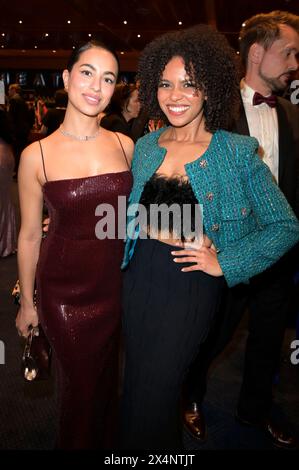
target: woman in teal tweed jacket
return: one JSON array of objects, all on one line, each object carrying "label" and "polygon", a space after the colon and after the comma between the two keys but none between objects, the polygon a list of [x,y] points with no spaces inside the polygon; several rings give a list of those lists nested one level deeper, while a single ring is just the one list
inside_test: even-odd
[{"label": "woman in teal tweed jacket", "polygon": [[[273,181],[270,171],[257,155],[258,142],[252,138],[226,132],[234,115],[239,95],[237,74],[233,53],[223,36],[204,24],[178,33],[171,33],[156,39],[147,46],[140,59],[139,70],[140,86],[139,97],[151,117],[167,119],[170,126],[148,135],[137,142],[132,167],[134,183],[129,202],[127,238],[124,261],[123,327],[125,343],[125,366],[122,408],[122,446],[126,448],[174,450],[182,448],[182,434],[179,409],[181,386],[189,366],[207,335],[218,307],[224,280],[230,286],[246,281],[274,263],[299,240],[299,224],[283,195]],[[173,236],[166,238],[162,229],[155,232],[155,237],[145,238],[143,232],[151,234],[151,220],[140,228],[135,218],[140,200],[148,211],[154,203],[203,204],[203,228],[206,239],[202,247],[185,250],[183,237]]]},{"label": "woman in teal tweed jacket", "polygon": [[[218,261],[226,281],[229,287],[247,281],[273,264],[299,240],[299,225],[297,219],[282,193],[273,180],[272,175],[267,165],[263,163],[257,154],[258,144],[257,139],[219,130],[214,133],[209,146],[204,154],[192,162],[185,165],[185,170],[198,203],[203,205],[203,219],[204,231],[216,248]],[[138,205],[144,186],[161,165],[166,155],[166,149],[159,145],[159,137],[165,132],[165,128],[145,136],[136,143],[132,166],[134,183],[129,201],[130,205],[136,204],[135,211],[128,210],[128,238],[126,243],[123,269],[127,266],[133,255],[139,228],[134,223]],[[190,250],[180,253],[190,256]]]}]

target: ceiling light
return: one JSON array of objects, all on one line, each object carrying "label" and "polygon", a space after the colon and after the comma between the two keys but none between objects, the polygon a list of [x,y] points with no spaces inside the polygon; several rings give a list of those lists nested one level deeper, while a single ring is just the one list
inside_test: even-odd
[{"label": "ceiling light", "polygon": [[34,47],[36,50],[38,46],[36,45]]},{"label": "ceiling light", "polygon": [[1,45],[1,48],[4,48],[4,45]]},{"label": "ceiling light", "polygon": [[125,24],[126,26],[127,22],[126,19],[125,21],[124,19],[123,24]]},{"label": "ceiling light", "polygon": [[5,33],[2,33],[2,37],[6,36],[5,35]]},{"label": "ceiling light", "polygon": [[52,50],[53,53],[56,53],[56,50]]},{"label": "ceiling light", "polygon": [[72,46],[73,49],[75,49],[75,46]]},{"label": "ceiling light", "polygon": [[93,35],[90,33],[87,35],[90,37]]},{"label": "ceiling light", "polygon": [[182,25],[182,21],[179,21],[178,24],[179,25],[181,26]]},{"label": "ceiling light", "polygon": [[67,20],[67,23],[70,24],[71,24],[71,20]]},{"label": "ceiling light", "polygon": [[245,27],[246,25],[245,21],[242,25],[242,27]]},{"label": "ceiling light", "polygon": [[22,24],[24,22],[21,20],[19,20],[19,24]]},{"label": "ceiling light", "polygon": [[119,53],[122,55],[125,53],[122,51]]},{"label": "ceiling light", "polygon": [[49,35],[49,33],[45,33],[45,37],[48,37]]},{"label": "ceiling light", "polygon": [[142,36],[139,34],[136,36],[139,38]]}]

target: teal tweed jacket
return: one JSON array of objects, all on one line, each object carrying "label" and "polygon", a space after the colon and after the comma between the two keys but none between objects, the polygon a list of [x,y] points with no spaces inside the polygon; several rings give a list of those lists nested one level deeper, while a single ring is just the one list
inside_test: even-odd
[{"label": "teal tweed jacket", "polygon": [[[299,223],[281,191],[273,180],[270,170],[257,155],[258,141],[254,138],[219,130],[214,133],[210,144],[205,153],[196,160],[184,166],[194,193],[199,203],[203,205],[203,230],[213,242],[218,252],[218,260],[229,288],[241,282],[246,283],[251,277],[263,271],[273,264],[299,240]],[[138,237],[139,226],[135,226],[136,206],[139,202],[145,184],[160,167],[166,154],[166,149],[159,146],[158,139],[165,128],[149,134],[138,140],[135,149],[132,166],[134,182],[129,201],[127,224],[127,237],[122,268],[126,268],[134,252],[135,244]]]}]

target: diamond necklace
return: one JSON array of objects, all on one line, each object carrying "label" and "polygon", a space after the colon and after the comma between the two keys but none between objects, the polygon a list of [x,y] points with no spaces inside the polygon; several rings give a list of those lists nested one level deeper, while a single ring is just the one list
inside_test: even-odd
[{"label": "diamond necklace", "polygon": [[86,141],[95,139],[99,134],[100,130],[99,128],[95,134],[91,135],[87,135],[85,136],[75,135],[70,133],[66,131],[62,128],[62,125],[60,125],[59,130],[63,136],[70,137],[72,138],[79,141]]}]

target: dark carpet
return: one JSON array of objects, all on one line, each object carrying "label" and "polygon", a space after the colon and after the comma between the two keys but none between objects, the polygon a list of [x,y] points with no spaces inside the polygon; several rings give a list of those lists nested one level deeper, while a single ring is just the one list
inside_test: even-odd
[{"label": "dark carpet", "polygon": [[[51,379],[34,383],[25,382],[21,375],[20,369],[23,344],[15,330],[15,318],[17,309],[12,300],[11,291],[17,277],[16,255],[0,259],[0,341],[5,350],[5,364],[0,364],[0,450],[47,450],[53,448],[55,438],[56,410],[54,366]],[[226,449],[231,450],[249,449],[254,450],[276,450],[261,430],[243,427],[235,422],[234,414],[241,382],[244,347],[247,334],[247,319],[245,315],[230,344],[212,365],[209,376],[208,389],[204,406],[208,427],[208,438],[204,444],[200,444],[189,436],[185,435],[185,451]],[[286,422],[299,440],[299,365],[292,365],[290,358],[292,351],[290,344],[296,339],[295,314],[286,332],[279,371],[274,390],[275,402],[274,411],[276,416]]]},{"label": "dark carpet", "polygon": [[[20,368],[23,343],[16,333],[15,324],[16,306],[12,303],[11,290],[16,278],[16,257],[12,256],[0,261],[0,340],[5,344],[5,364],[0,364],[0,395],[1,399],[0,416],[0,449],[52,449],[55,437],[56,408],[54,376],[48,380],[37,382],[27,382],[22,378]],[[246,326],[247,322],[245,317],[236,332],[231,343],[211,367],[207,394],[204,406],[208,427],[208,440],[201,444],[185,434],[185,450],[214,449],[275,449],[261,431],[241,426],[235,422],[234,413],[241,381],[243,354],[247,331]],[[290,359],[291,352],[290,345],[295,338],[295,328],[287,328],[277,383],[274,387],[275,399],[275,413],[289,424],[299,439],[299,365],[292,365]]]}]

